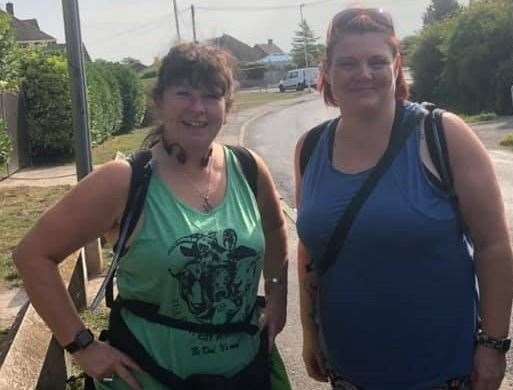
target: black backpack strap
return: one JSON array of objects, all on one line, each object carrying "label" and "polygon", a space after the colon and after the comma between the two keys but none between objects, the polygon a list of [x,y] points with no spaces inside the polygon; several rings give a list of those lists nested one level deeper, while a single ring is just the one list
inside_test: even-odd
[{"label": "black backpack strap", "polygon": [[340,117],[324,122],[308,131],[303,141],[300,152],[300,157],[299,164],[300,172],[301,176],[303,176],[307,166],[310,158],[317,144],[323,131],[337,125],[340,119]]},{"label": "black backpack strap", "polygon": [[120,306],[128,310],[134,314],[147,320],[152,322],[161,324],[173,328],[185,330],[192,332],[210,334],[230,334],[243,332],[252,335],[256,334],[260,328],[256,325],[251,323],[256,309],[265,307],[265,298],[258,296],[252,309],[241,322],[226,323],[217,325],[208,323],[196,323],[184,320],[174,318],[160,314],[160,306],[153,304],[137,300],[122,299],[118,294],[115,304]]},{"label": "black backpack strap", "polygon": [[148,164],[152,157],[151,150],[142,150],[129,157],[128,161],[131,167],[132,171],[130,184],[127,201],[120,224],[120,232],[123,232],[126,225],[126,233],[125,238],[120,234],[118,240],[114,246],[114,252],[119,251],[122,257],[126,251],[126,241],[131,235],[136,226],[143,208],[145,198],[151,176],[151,166]]},{"label": "black backpack strap", "polygon": [[404,107],[397,105],[392,131],[390,138],[389,144],[385,152],[362,185],[362,186],[352,199],[338,223],[332,234],[321,261],[315,267],[321,276],[336,262],[338,255],[342,249],[355,218],[381,178],[391,165],[395,158],[399,153],[410,134],[412,133],[414,126],[406,126],[402,125],[402,120],[404,116]]},{"label": "black backpack strap", "polygon": [[[119,260],[127,251],[126,245],[128,240],[135,228],[140,217],[144,204],[152,172],[151,166],[149,163],[152,157],[151,150],[142,150],[129,157],[128,161],[132,169],[131,179],[130,184],[127,202],[120,224],[120,232],[118,240],[114,246],[115,260],[112,266],[116,267]],[[113,281],[115,274],[115,269],[108,273],[105,290],[105,298],[107,307],[111,307],[114,301],[113,286]]]},{"label": "black backpack strap", "polygon": [[247,148],[240,146],[226,145],[235,155],[241,167],[246,180],[248,183],[256,199],[257,196],[257,191],[258,169],[256,161],[253,155]]},{"label": "black backpack strap", "polygon": [[424,127],[427,148],[431,159],[440,177],[443,190],[448,193],[450,197],[455,197],[452,172],[450,166],[447,145],[442,120],[444,110],[438,108],[430,103],[423,103],[422,106],[429,111],[429,114],[425,116]]},{"label": "black backpack strap", "polygon": [[442,188],[448,195],[463,233],[467,238],[469,243],[471,244],[470,232],[464,220],[459,207],[459,201],[454,186],[454,182],[450,163],[449,156],[442,118],[445,111],[430,103],[423,102],[422,106],[430,112],[425,118],[424,127],[427,147],[431,159],[440,176]]}]

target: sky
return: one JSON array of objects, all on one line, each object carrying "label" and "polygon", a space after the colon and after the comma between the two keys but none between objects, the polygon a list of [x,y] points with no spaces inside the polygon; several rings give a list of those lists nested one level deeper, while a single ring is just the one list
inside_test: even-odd
[{"label": "sky", "polygon": [[[179,16],[179,23],[182,39],[192,40],[192,21],[190,8],[193,3],[196,10],[196,28],[198,41],[219,36],[224,33],[229,34],[251,46],[258,43],[266,43],[270,39],[286,52],[290,51],[292,39],[300,21],[300,3],[304,4],[303,13],[306,20],[315,34],[321,37],[320,42],[324,40],[327,26],[331,17],[340,10],[350,5],[359,5],[382,8],[390,12],[394,20],[399,38],[409,35],[419,30],[422,24],[422,16],[430,0],[263,0],[255,1],[225,0],[176,0]],[[151,64],[155,56],[163,56],[177,39],[176,27],[171,0],[78,0],[80,11],[82,34],[83,40],[91,56],[95,59],[100,58],[113,61],[118,61],[126,57],[136,58],[147,64]],[[59,42],[65,42],[61,0],[11,0],[14,5],[15,16],[21,19],[36,18],[43,31],[57,38]],[[0,8],[5,9],[5,4],[9,0],[0,0]],[[467,5],[469,0],[460,0],[461,4]]]}]

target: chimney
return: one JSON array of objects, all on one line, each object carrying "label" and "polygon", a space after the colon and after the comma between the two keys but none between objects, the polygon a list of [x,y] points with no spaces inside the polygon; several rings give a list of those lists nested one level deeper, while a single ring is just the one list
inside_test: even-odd
[{"label": "chimney", "polygon": [[6,4],[6,11],[9,15],[14,16],[14,4],[10,2],[9,2],[7,3]]},{"label": "chimney", "polygon": [[273,40],[272,39],[268,39],[268,45],[272,45],[273,44]]}]

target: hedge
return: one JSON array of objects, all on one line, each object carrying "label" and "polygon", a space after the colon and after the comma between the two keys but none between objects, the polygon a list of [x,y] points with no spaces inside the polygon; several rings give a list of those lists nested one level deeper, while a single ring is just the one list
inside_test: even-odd
[{"label": "hedge", "polygon": [[[66,58],[59,54],[34,51],[27,54],[22,63],[23,87],[26,99],[27,111],[27,122],[29,127],[31,156],[37,160],[58,160],[70,158],[73,153],[73,137],[70,84]],[[143,90],[140,80],[131,73],[125,71],[126,66],[97,61],[86,65],[91,138],[93,145],[100,144],[113,134],[129,131],[140,124],[144,113],[144,101]]]},{"label": "hedge", "polygon": [[18,89],[19,79],[19,65],[20,51],[16,41],[10,18],[7,14],[0,12],[0,92],[9,91],[14,91]]},{"label": "hedge", "polygon": [[0,121],[0,163],[5,163],[8,159],[12,149],[12,144],[9,136],[7,133],[7,127],[5,122],[1,118]]},{"label": "hedge", "polygon": [[21,70],[23,78],[22,84],[27,108],[27,122],[30,138],[30,152],[32,157],[36,159],[50,159],[65,158],[71,156],[73,152],[72,138],[73,134],[71,108],[71,100],[69,78],[66,60],[63,56],[57,55],[48,56],[41,52],[35,51],[29,53],[23,58]]},{"label": "hedge", "polygon": [[122,104],[119,85],[115,76],[111,69],[102,63],[91,63],[86,66],[87,74],[88,100],[89,105],[91,138],[94,145],[100,144],[109,137],[119,131],[123,119]]},{"label": "hedge", "polygon": [[136,72],[127,65],[119,64],[112,64],[112,71],[118,82],[121,98],[123,111],[121,127],[119,133],[126,133],[141,125],[146,109],[146,98],[143,84]]}]

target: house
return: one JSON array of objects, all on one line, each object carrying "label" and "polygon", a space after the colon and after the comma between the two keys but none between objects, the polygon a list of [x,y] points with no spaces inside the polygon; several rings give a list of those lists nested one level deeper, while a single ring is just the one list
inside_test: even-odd
[{"label": "house", "polygon": [[223,34],[222,36],[207,40],[206,43],[226,50],[230,52],[241,64],[254,62],[258,60],[263,57],[261,51],[254,48],[246,44],[227,34]]},{"label": "house", "polygon": [[267,44],[258,44],[254,45],[254,49],[259,51],[261,53],[261,57],[258,61],[258,63],[281,66],[291,64],[292,60],[291,56],[283,52],[281,48],[274,44],[272,39],[268,39]]},{"label": "house", "polygon": [[[38,23],[37,19],[29,19],[23,20],[19,19],[14,16],[14,3],[7,3],[5,12],[0,9],[0,12],[10,15],[16,41],[21,47],[44,48],[45,51],[58,53],[62,54],[66,54],[66,43],[57,43],[57,39],[41,30]],[[86,62],[90,62],[91,60],[90,56],[84,44],[81,44]]]},{"label": "house", "polygon": [[267,44],[255,44],[253,48],[261,53],[261,58],[263,58],[272,54],[284,54],[284,52],[275,44],[274,44],[272,39],[268,39],[268,40]]},{"label": "house", "polygon": [[45,47],[53,44],[57,44],[56,38],[44,32],[40,29],[36,19],[31,19],[23,20],[19,19],[14,16],[14,3],[7,3],[5,12],[0,10],[0,12],[10,14],[15,37],[18,44],[23,47]]}]

